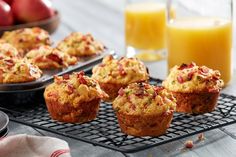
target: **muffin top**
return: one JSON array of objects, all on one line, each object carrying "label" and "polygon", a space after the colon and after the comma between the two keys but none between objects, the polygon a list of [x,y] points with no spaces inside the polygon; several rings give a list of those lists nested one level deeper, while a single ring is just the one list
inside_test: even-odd
[{"label": "muffin top", "polygon": [[50,84],[47,88],[46,86],[45,95],[43,95],[47,98],[58,99],[58,101],[62,104],[69,104],[74,106],[75,108],[79,103],[83,102],[87,102],[91,101],[95,99],[100,99],[106,97],[108,97],[106,93],[102,91],[97,81],[87,76],[85,76],[83,71],[79,72],[77,72],[70,75],[66,74],[62,76],[55,76],[54,79],[54,83]]},{"label": "muffin top", "polygon": [[53,48],[49,46],[41,46],[38,48],[33,49],[26,54],[25,58],[29,59],[32,63],[36,65],[41,69],[45,69],[58,68],[67,67],[70,65],[74,65],[77,61],[76,57],[69,56],[68,54],[64,53],[61,51]]},{"label": "muffin top", "polygon": [[34,48],[38,47],[42,45],[49,45],[51,44],[49,34],[44,30],[40,28],[36,27],[32,28],[25,28],[19,29],[12,31],[8,31],[3,34],[2,39],[6,42],[11,44],[15,47],[17,48],[22,57],[30,50]]},{"label": "muffin top", "polygon": [[0,83],[20,83],[34,81],[42,76],[42,71],[36,66],[30,63],[28,60],[24,59],[19,59],[7,57],[3,58],[0,58]]},{"label": "muffin top", "polygon": [[100,65],[96,65],[93,69],[92,71],[93,73],[92,77],[100,82],[105,83],[117,83],[126,85],[127,84],[135,82],[139,82],[146,81],[150,78],[148,74],[147,69],[143,63],[137,59],[135,58],[127,58],[123,57],[118,60],[113,58],[114,57],[110,55],[105,57]]},{"label": "muffin top", "polygon": [[180,66],[174,66],[170,71],[169,75],[165,81],[163,82],[163,86],[167,89],[174,92],[192,93],[193,92],[219,92],[220,90],[223,86],[224,85],[223,80],[220,79],[221,73],[217,70],[213,70],[205,66],[198,66],[194,63],[189,63],[191,64],[183,64]]},{"label": "muffin top", "polygon": [[119,96],[114,100],[113,105],[113,109],[117,112],[118,112],[130,115],[150,115],[163,114],[170,111],[174,111],[176,106],[176,101],[172,94],[168,93],[167,90],[162,87],[153,86],[149,84],[145,83],[132,83],[124,89],[122,87],[119,91]]},{"label": "muffin top", "polygon": [[87,34],[83,35],[83,34],[79,32],[75,32],[73,33],[72,33],[58,44],[56,48],[70,55],[80,57],[84,57],[98,54],[105,50],[105,46],[100,42],[95,40],[91,34]]},{"label": "muffin top", "polygon": [[0,57],[7,57],[14,58],[18,58],[20,57],[18,52],[17,49],[10,44],[6,43],[0,43]]}]

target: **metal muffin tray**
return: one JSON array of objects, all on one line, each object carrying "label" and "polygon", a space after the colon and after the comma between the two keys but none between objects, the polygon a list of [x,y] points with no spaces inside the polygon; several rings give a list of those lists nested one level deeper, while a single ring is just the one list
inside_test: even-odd
[{"label": "metal muffin tray", "polygon": [[62,74],[70,73],[76,71],[84,70],[90,68],[99,63],[100,63],[105,56],[110,55],[116,56],[115,52],[111,50],[107,49],[104,52],[98,55],[90,57],[85,57],[87,58],[80,59],[76,65],[70,66],[66,68],[61,69],[57,69],[47,70],[43,71],[43,76],[35,81],[23,83],[5,84],[0,84],[0,94],[5,93],[15,93],[31,91],[37,91],[44,88],[47,84],[53,81],[53,76],[56,75],[64,75]]}]

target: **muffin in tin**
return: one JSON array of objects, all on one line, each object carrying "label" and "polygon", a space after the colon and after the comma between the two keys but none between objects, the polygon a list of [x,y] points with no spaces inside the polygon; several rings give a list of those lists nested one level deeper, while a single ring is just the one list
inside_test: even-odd
[{"label": "muffin in tin", "polygon": [[123,57],[119,59],[114,59],[113,56],[109,55],[104,58],[101,64],[95,66],[92,71],[92,78],[96,79],[99,83],[102,89],[109,95],[109,99],[106,99],[106,101],[112,101],[117,97],[119,89],[123,87],[124,88],[131,83],[138,82],[144,82],[148,81],[149,77],[149,75],[145,66],[142,62],[135,58],[127,58]]},{"label": "muffin in tin", "polygon": [[87,122],[95,119],[99,109],[99,105],[102,98],[107,97],[107,94],[103,91],[101,89],[99,85],[95,80],[88,77],[84,75],[84,72],[80,72],[78,73],[74,73],[70,75],[66,74],[62,76],[55,76],[53,83],[46,87],[44,94],[44,96],[48,110],[51,116],[55,120],[57,120],[62,122],[81,123]]},{"label": "muffin in tin", "polygon": [[169,127],[171,122],[176,105],[175,99],[172,94],[165,89],[161,87],[153,86],[149,84],[145,83],[132,83],[124,89],[122,87],[119,91],[119,95],[113,102],[113,109],[115,110],[118,121],[120,127],[122,132],[129,135],[138,136],[158,136],[164,134]]},{"label": "muffin in tin", "polygon": [[70,65],[73,65],[77,63],[77,58],[69,55],[59,50],[53,48],[49,46],[39,46],[41,47],[32,50],[27,53],[25,57],[30,60],[33,64],[37,65],[40,69],[53,69],[67,67]]},{"label": "muffin in tin", "polygon": [[1,39],[8,43],[12,44],[19,52],[22,57],[29,51],[42,45],[51,45],[50,37],[48,32],[42,29],[37,27],[32,27],[34,28],[23,28],[11,31],[7,31],[3,34]]},{"label": "muffin in tin", "polygon": [[170,71],[169,75],[163,83],[163,86],[174,95],[177,100],[177,107],[176,111],[181,112],[195,114],[201,114],[213,111],[217,104],[217,99],[219,95],[220,91],[224,85],[223,80],[220,79],[221,73],[217,70],[213,70],[205,66],[197,66],[194,62],[189,64],[183,64],[179,66],[174,66]]},{"label": "muffin in tin", "polygon": [[79,32],[76,32],[72,33],[63,40],[60,42],[58,44],[56,48],[72,56],[81,57],[87,57],[102,53],[104,51],[105,47],[102,43],[94,39],[92,35],[90,34],[83,34]]},{"label": "muffin in tin", "polygon": [[34,81],[41,77],[42,73],[42,71],[36,66],[32,64],[32,63],[25,59],[19,59],[7,57],[2,57],[4,58],[0,58],[0,83],[18,83],[29,82]]},{"label": "muffin in tin", "polygon": [[5,57],[16,58],[20,58],[20,55],[16,48],[11,45],[12,44],[4,43],[0,43],[0,56],[1,58]]}]

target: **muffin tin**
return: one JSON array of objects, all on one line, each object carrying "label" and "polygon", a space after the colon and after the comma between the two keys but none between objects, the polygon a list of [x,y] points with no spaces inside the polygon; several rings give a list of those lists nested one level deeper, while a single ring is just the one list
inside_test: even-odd
[{"label": "muffin tin", "polygon": [[102,61],[103,57],[110,54],[114,56],[116,56],[115,52],[111,50],[107,49],[104,52],[98,55],[90,57],[87,57],[79,60],[78,63],[72,66],[70,66],[66,68],[61,69],[45,70],[43,72],[43,76],[35,81],[23,83],[5,84],[0,84],[0,94],[3,93],[15,93],[31,91],[36,91],[42,89],[49,83],[53,80],[53,76],[56,75],[64,75],[62,74],[70,73],[74,71],[78,71],[93,67],[95,65]]}]

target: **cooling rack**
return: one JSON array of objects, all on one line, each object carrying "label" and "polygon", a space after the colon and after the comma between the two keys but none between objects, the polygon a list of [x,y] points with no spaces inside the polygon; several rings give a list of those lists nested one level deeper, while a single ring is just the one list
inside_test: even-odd
[{"label": "cooling rack", "polygon": [[[6,102],[0,102],[0,109],[8,114],[11,120],[20,123],[36,128],[44,130],[89,143],[94,145],[103,147],[124,153],[133,153],[156,146],[173,141],[189,136],[210,130],[232,124],[236,122],[236,97],[225,94],[221,94],[218,101],[217,109],[213,112],[195,116],[185,114],[175,113],[171,125],[166,134],[158,137],[140,137],[128,136],[122,133],[117,122],[117,120],[111,105],[107,103],[102,102],[100,106],[98,117],[94,120],[90,122],[82,124],[61,123],[51,119],[47,111],[44,101],[37,101],[40,99],[36,99],[31,103],[22,105],[6,104]],[[161,83],[161,80],[152,78],[149,83],[156,85]]]}]

